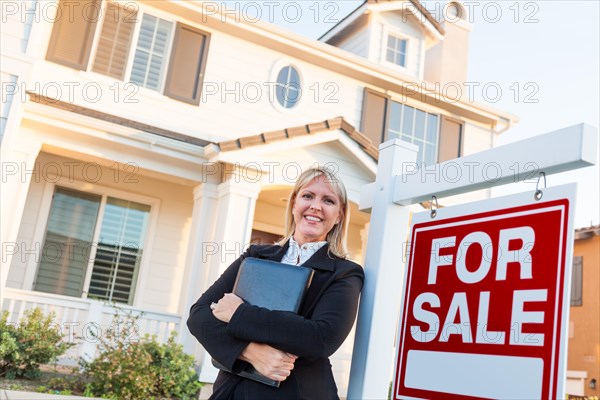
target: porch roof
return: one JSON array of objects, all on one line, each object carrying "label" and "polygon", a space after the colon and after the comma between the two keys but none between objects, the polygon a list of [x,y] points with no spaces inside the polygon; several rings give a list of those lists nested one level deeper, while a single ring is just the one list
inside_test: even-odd
[{"label": "porch roof", "polygon": [[358,143],[363,151],[376,161],[378,160],[378,148],[372,143],[370,139],[360,132],[352,125],[346,121],[343,117],[339,116],[328,120],[287,128],[279,130],[266,132],[255,135],[241,137],[233,140],[224,141],[217,143],[221,152],[233,151],[247,148],[253,146],[258,146],[268,144],[273,142],[287,140],[307,135],[312,135],[339,129],[355,142]]}]

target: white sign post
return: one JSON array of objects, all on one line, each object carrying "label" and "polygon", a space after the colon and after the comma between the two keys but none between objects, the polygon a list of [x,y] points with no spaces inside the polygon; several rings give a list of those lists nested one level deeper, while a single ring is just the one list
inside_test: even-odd
[{"label": "white sign post", "polygon": [[421,169],[416,168],[414,148],[396,139],[381,145],[378,172],[376,182],[365,186],[361,195],[360,210],[372,210],[365,262],[366,281],[361,298],[349,384],[348,399],[386,399],[392,378],[393,360],[393,338],[396,328],[402,281],[393,277],[404,277],[403,246],[406,241],[410,215],[406,206],[428,200],[434,196],[440,198],[535,177],[543,171],[546,175],[594,165],[597,157],[597,129],[584,124],[564,129]]}]

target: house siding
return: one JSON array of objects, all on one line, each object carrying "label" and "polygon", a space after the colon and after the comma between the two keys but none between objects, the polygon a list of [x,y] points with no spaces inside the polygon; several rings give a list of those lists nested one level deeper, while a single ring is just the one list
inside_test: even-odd
[{"label": "house siding", "polygon": [[[600,376],[600,294],[598,289],[600,285],[600,237],[596,226],[596,231],[590,228],[591,237],[583,239],[576,239],[574,243],[573,256],[583,256],[582,302],[580,306],[570,306],[570,328],[567,366],[568,370],[587,371],[587,378],[584,384],[584,395],[591,398],[600,394],[598,383]],[[596,379],[596,389],[592,389],[589,384],[592,379]]]},{"label": "house siding", "polygon": [[3,52],[10,52],[22,54],[26,53],[29,39],[34,19],[40,19],[40,5],[37,0],[17,0],[4,3],[2,6],[2,28],[0,31],[0,38]]},{"label": "house siding", "polygon": [[338,42],[331,43],[337,47],[362,57],[367,58],[369,57],[369,51],[370,33],[369,29],[367,25],[363,25],[354,32],[349,35]]}]

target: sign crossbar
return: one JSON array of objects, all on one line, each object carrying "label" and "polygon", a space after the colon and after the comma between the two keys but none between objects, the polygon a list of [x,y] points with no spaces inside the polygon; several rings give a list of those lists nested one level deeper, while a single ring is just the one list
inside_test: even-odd
[{"label": "sign crossbar", "polygon": [[[597,163],[598,129],[583,123],[555,131],[452,160],[428,166],[421,166],[413,162],[403,162],[401,175],[395,176],[393,202],[404,206],[430,200],[433,194],[440,198],[535,178],[542,172],[548,175],[595,165]],[[373,197],[378,190],[376,184],[373,183],[365,186],[361,194],[360,209],[367,212],[372,206]]]}]

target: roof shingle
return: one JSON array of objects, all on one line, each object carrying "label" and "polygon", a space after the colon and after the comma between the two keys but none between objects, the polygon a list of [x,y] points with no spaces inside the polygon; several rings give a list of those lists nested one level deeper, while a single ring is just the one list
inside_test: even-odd
[{"label": "roof shingle", "polygon": [[362,150],[375,160],[378,160],[378,150],[371,140],[360,132],[342,117],[337,117],[331,119],[288,128],[281,130],[272,131],[250,136],[242,137],[232,140],[222,141],[217,144],[222,152],[242,149],[254,146],[261,145],[308,135],[316,134],[337,129],[341,130],[350,138],[361,146]]}]

